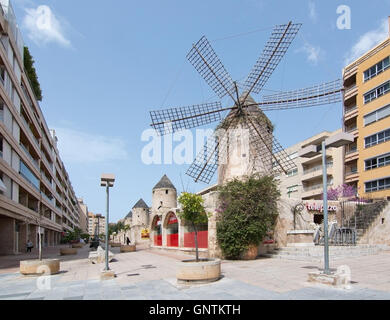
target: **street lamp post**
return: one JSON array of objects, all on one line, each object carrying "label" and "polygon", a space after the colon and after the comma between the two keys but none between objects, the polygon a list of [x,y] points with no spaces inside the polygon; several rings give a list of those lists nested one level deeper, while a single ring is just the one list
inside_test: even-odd
[{"label": "street lamp post", "polygon": [[352,143],[354,140],[354,136],[351,134],[342,132],[326,139],[322,141],[321,145],[310,145],[302,149],[298,154],[298,156],[307,158],[311,158],[318,155],[322,153],[323,182],[323,199],[324,221],[324,273],[328,275],[330,274],[329,263],[329,248],[328,227],[328,223],[327,186],[327,174],[326,151],[327,148],[337,148]]},{"label": "street lamp post", "polygon": [[109,188],[114,186],[115,176],[112,174],[102,174],[101,177],[101,186],[106,187],[106,209],[105,230],[105,239],[106,243],[105,258],[105,271],[109,271],[109,259],[108,255],[109,249],[109,236],[108,232],[109,216]]}]

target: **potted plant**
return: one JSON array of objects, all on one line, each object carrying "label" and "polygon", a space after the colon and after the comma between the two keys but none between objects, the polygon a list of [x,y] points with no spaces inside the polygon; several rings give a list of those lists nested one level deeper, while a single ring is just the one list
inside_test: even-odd
[{"label": "potted plant", "polygon": [[183,192],[178,199],[182,209],[177,213],[178,217],[184,220],[185,222],[190,223],[194,231],[195,253],[195,259],[185,260],[178,263],[177,279],[180,281],[188,281],[207,282],[219,280],[221,273],[221,263],[220,259],[211,259],[205,258],[201,259],[199,258],[198,237],[197,225],[207,223],[208,219],[208,215],[203,204],[203,198],[199,195],[186,192]]},{"label": "potted plant", "polygon": [[60,263],[59,259],[43,259],[42,254],[42,217],[40,213],[39,213],[38,217],[33,218],[33,222],[38,226],[38,259],[24,260],[20,260],[20,273],[24,275],[49,274],[57,274],[60,270]]},{"label": "potted plant", "polygon": [[273,176],[255,174],[251,176],[240,179],[236,178],[219,187],[219,194],[220,206],[217,211],[219,214],[217,225],[217,240],[224,256],[228,259],[255,259],[258,254],[258,247],[268,233],[269,234],[273,230],[278,213],[277,204],[280,194],[277,183]]}]

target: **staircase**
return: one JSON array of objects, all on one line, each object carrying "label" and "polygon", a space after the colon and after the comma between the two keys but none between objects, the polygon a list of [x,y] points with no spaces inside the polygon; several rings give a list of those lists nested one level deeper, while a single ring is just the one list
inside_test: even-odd
[{"label": "staircase", "polygon": [[360,240],[365,233],[375,220],[385,208],[389,203],[387,200],[383,200],[375,202],[368,204],[358,204],[355,213],[346,223],[350,228],[354,228],[356,231],[356,240],[358,244]]},{"label": "staircase", "polygon": [[[264,254],[261,256],[272,258],[292,260],[298,260],[316,262],[323,262],[324,256],[324,246],[312,246],[310,247],[285,247],[276,249],[271,253]],[[390,247],[386,245],[359,245],[355,246],[329,246],[329,256],[331,260],[339,259],[369,255],[373,255],[385,250],[390,250]]]}]

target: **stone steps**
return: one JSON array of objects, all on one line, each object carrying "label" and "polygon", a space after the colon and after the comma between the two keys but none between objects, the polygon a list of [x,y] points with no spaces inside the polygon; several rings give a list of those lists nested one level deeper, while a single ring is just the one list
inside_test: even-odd
[{"label": "stone steps", "polygon": [[[262,256],[273,258],[293,260],[323,261],[324,252],[324,246],[316,246],[314,247],[286,247],[277,249],[272,253],[267,253]],[[373,255],[378,253],[384,250],[390,250],[389,246],[383,245],[361,245],[357,246],[329,246],[329,256],[333,259],[337,259],[360,256],[367,255]]]}]

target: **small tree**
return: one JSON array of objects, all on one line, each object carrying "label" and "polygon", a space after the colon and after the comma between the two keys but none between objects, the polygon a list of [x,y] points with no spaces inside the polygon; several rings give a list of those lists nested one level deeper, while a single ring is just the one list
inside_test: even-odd
[{"label": "small tree", "polygon": [[196,262],[200,261],[199,260],[198,239],[198,234],[197,225],[207,223],[208,219],[208,216],[204,207],[203,203],[203,199],[200,195],[192,194],[194,193],[183,192],[178,199],[178,201],[181,205],[181,211],[177,213],[180,218],[187,222],[190,222],[193,228],[194,232],[194,236],[196,252]]}]

